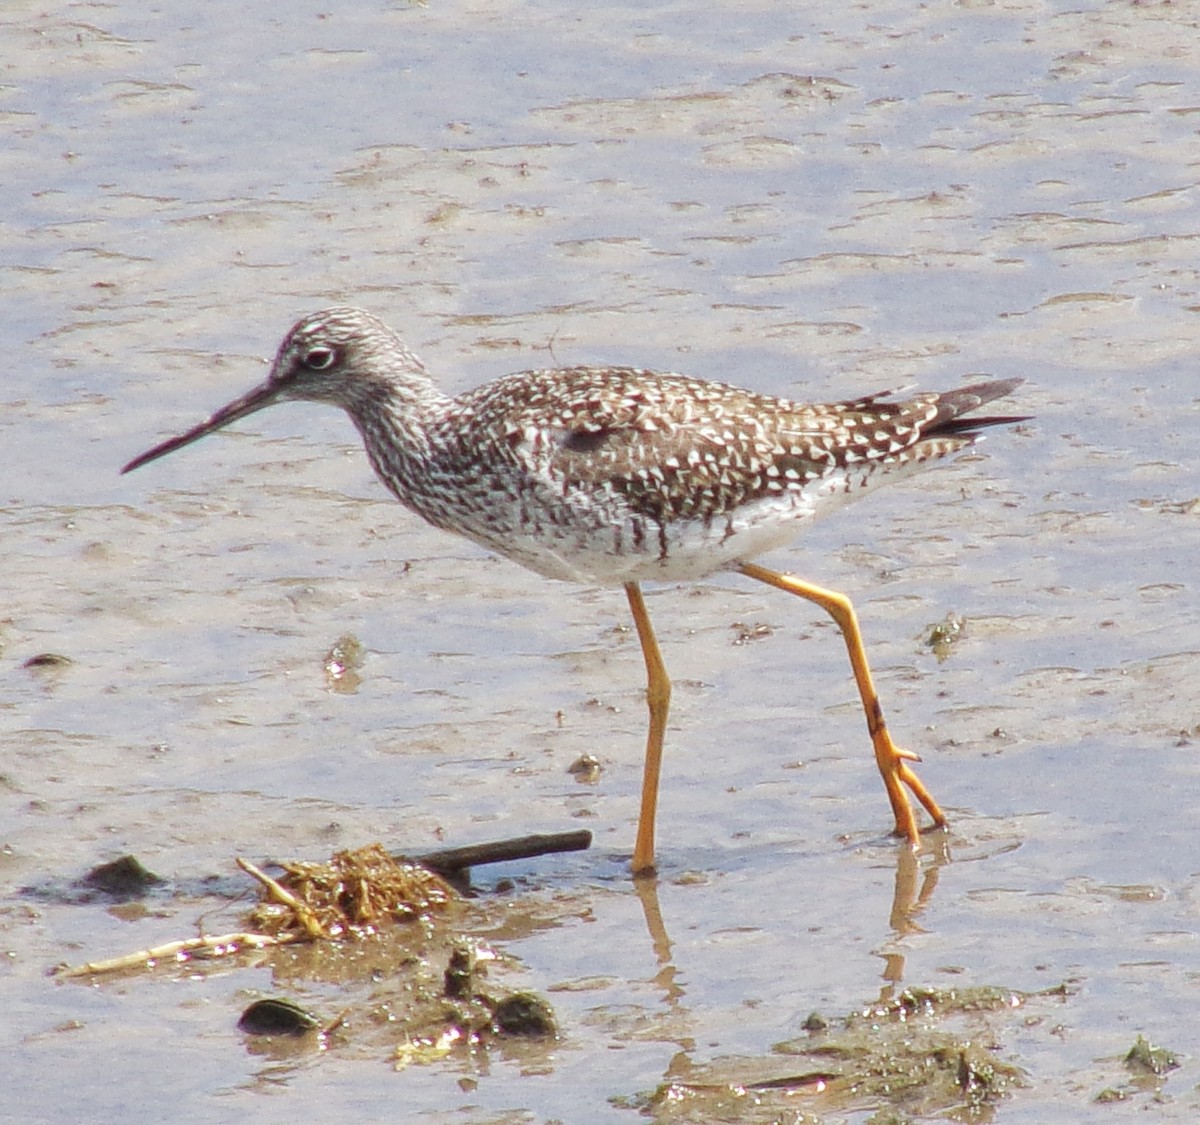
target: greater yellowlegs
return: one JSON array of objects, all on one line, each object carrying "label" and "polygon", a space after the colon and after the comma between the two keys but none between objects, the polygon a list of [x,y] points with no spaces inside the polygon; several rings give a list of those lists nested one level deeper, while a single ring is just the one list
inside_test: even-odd
[{"label": "greater yellowlegs", "polygon": [[829,404],[803,404],[718,383],[634,368],[581,366],[514,373],[452,398],[438,390],[420,359],[381,320],[357,308],[335,307],[302,318],[283,339],[267,380],[193,428],[148,450],[122,468],[125,473],[278,401],[309,400],[341,406],[357,426],[377,476],[403,504],[440,529],[456,532],[549,578],[625,588],[647,668],[649,721],[639,822],[632,863],[635,875],[654,871],[657,794],[671,686],[639,585],[644,581],[690,581],[730,569],[813,602],[832,616],[843,635],[881,776],[893,810],[896,832],[916,847],[920,832],[905,786],[942,826],[946,817],[910,765],[918,756],[893,744],[873,684],[855,612],[847,596],[762,567],[751,560],[790,542],[806,523],[883,481],[903,476],[972,444],[984,427],[1024,420],[1014,416],[964,416],[1013,390],[1022,380],[1009,378],[893,399],[889,392]]}]

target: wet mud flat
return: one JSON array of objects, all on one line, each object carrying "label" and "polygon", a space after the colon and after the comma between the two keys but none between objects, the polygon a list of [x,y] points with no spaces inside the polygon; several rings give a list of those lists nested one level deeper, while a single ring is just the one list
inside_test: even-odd
[{"label": "wet mud flat", "polygon": [[[266,968],[274,985],[270,994],[251,999],[237,1019],[236,1032],[256,1056],[292,1061],[324,1052],[362,1058],[376,1056],[396,1070],[455,1062],[457,1070],[486,1074],[494,1058],[536,1067],[549,1067],[561,1034],[549,999],[532,991],[505,989],[502,983],[508,956],[483,935],[497,925],[496,895],[517,899],[522,892],[508,879],[483,896],[473,893],[463,861],[575,849],[588,843],[587,832],[514,841],[438,854],[421,864],[390,855],[379,844],[337,853],[327,862],[282,863],[275,878],[242,858],[237,865],[259,883],[261,900],[242,915],[243,930],[187,938],[106,960],[55,968],[55,979],[90,987],[134,987],[138,974],[181,980],[217,973],[235,977]],[[770,1115],[799,1102],[811,1118],[851,1110],[923,1115],[953,1111],[976,1115],[1023,1083],[1022,1071],[999,1052],[1004,1022],[1020,1010],[1025,1023],[1045,1020],[1070,994],[1062,984],[1032,996],[995,988],[906,989],[834,1021],[815,1010],[804,1020],[801,1037],[774,1045],[766,1058],[724,1058],[682,1070],[656,1089],[620,1096],[615,1103],[661,1120],[711,1120],[734,1113],[739,1120],[776,1120]],[[188,896],[128,856],[96,868],[68,887],[26,888],[29,899],[112,909],[132,919],[141,910],[164,910]],[[1125,1061],[1133,1077],[1107,1095],[1122,1098],[1178,1065],[1171,1053],[1140,1040]],[[216,880],[207,880],[210,912],[218,915]],[[337,1014],[318,1010],[336,1002]]]},{"label": "wet mud flat", "polygon": [[[1197,468],[1194,29],[1189,5],[1012,3],[783,9],[773,4],[594,7],[572,15],[541,5],[351,3],[253,19],[229,6],[8,5],[0,16],[6,184],[0,277],[14,362],[3,399],[0,851],[4,1070],[26,1120],[243,1119],[405,1110],[430,1122],[925,1117],[972,1114],[1004,1123],[1200,1119],[1195,1023],[1200,767]],[[365,305],[402,328],[452,392],[510,370],[562,362],[632,362],[819,402],[901,387],[1020,377],[1030,425],[945,469],[846,510],[771,562],[854,597],[889,720],[951,818],[914,858],[892,843],[838,639],[829,624],[730,579],[647,592],[676,687],[663,790],[660,877],[650,886],[627,877],[645,720],[640,657],[619,595],[549,584],[412,523],[377,487],[345,422],[302,407],[231,435],[133,490],[116,468],[252,381],[287,323],[333,300]],[[572,826],[594,832],[590,852],[511,863],[482,885],[453,932],[496,952],[479,991],[531,992],[553,1005],[558,1038],[422,1055],[399,1070],[395,1029],[362,1013],[390,997],[357,963],[405,964],[440,1005],[453,950],[404,922],[382,937],[66,981],[49,970],[240,927],[248,879],[231,857],[325,859],[378,838],[416,850]],[[130,904],[72,902],[20,893],[132,852],[175,888]],[[870,1082],[925,1058],[948,1082],[937,1102],[888,1102]],[[296,1038],[249,1036],[237,1020],[265,999],[294,1005],[318,1026]],[[915,1055],[855,1039],[872,1024],[928,1032]],[[330,656],[348,634],[362,644],[354,676],[335,677]]]}]

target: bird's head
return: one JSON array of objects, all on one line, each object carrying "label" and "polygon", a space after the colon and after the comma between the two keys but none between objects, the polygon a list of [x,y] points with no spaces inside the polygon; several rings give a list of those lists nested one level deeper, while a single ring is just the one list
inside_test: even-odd
[{"label": "bird's head", "polygon": [[281,401],[298,400],[324,402],[343,407],[353,414],[369,407],[370,401],[397,392],[406,376],[424,387],[428,380],[422,363],[382,321],[363,310],[341,305],[308,315],[294,325],[279,348],[266,381],[215,412],[209,419],[139,455],[121,469],[123,474],[185,446],[240,419]]}]

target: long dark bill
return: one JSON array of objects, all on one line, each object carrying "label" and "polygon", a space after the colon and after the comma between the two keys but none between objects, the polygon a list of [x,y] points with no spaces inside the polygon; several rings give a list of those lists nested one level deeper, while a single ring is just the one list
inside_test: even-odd
[{"label": "long dark bill", "polygon": [[218,410],[206,421],[181,434],[166,440],[131,460],[121,470],[122,475],[192,443],[217,430],[273,404],[280,396],[280,387],[267,382],[262,384]]}]

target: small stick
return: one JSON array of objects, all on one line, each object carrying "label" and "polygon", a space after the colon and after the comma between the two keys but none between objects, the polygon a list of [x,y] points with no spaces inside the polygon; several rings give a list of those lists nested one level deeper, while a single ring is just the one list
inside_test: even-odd
[{"label": "small stick", "polygon": [[587,829],[562,833],[529,835],[505,840],[440,850],[414,856],[397,855],[393,858],[416,862],[444,876],[453,876],[470,867],[563,852],[585,850],[591,846],[592,834]]},{"label": "small stick", "polygon": [[277,935],[241,932],[217,936],[209,935],[179,940],[119,957],[71,967],[63,967],[53,970],[53,976],[68,978],[133,969],[145,969],[149,963],[168,959],[184,960],[193,952],[207,952],[220,956],[236,952],[245,947],[262,948],[286,944],[302,939],[303,935],[288,932]]},{"label": "small stick", "polygon": [[292,910],[311,939],[325,938],[329,936],[325,929],[312,910],[278,882],[266,874],[251,862],[241,857],[235,857],[236,864],[262,884],[275,899]]}]

